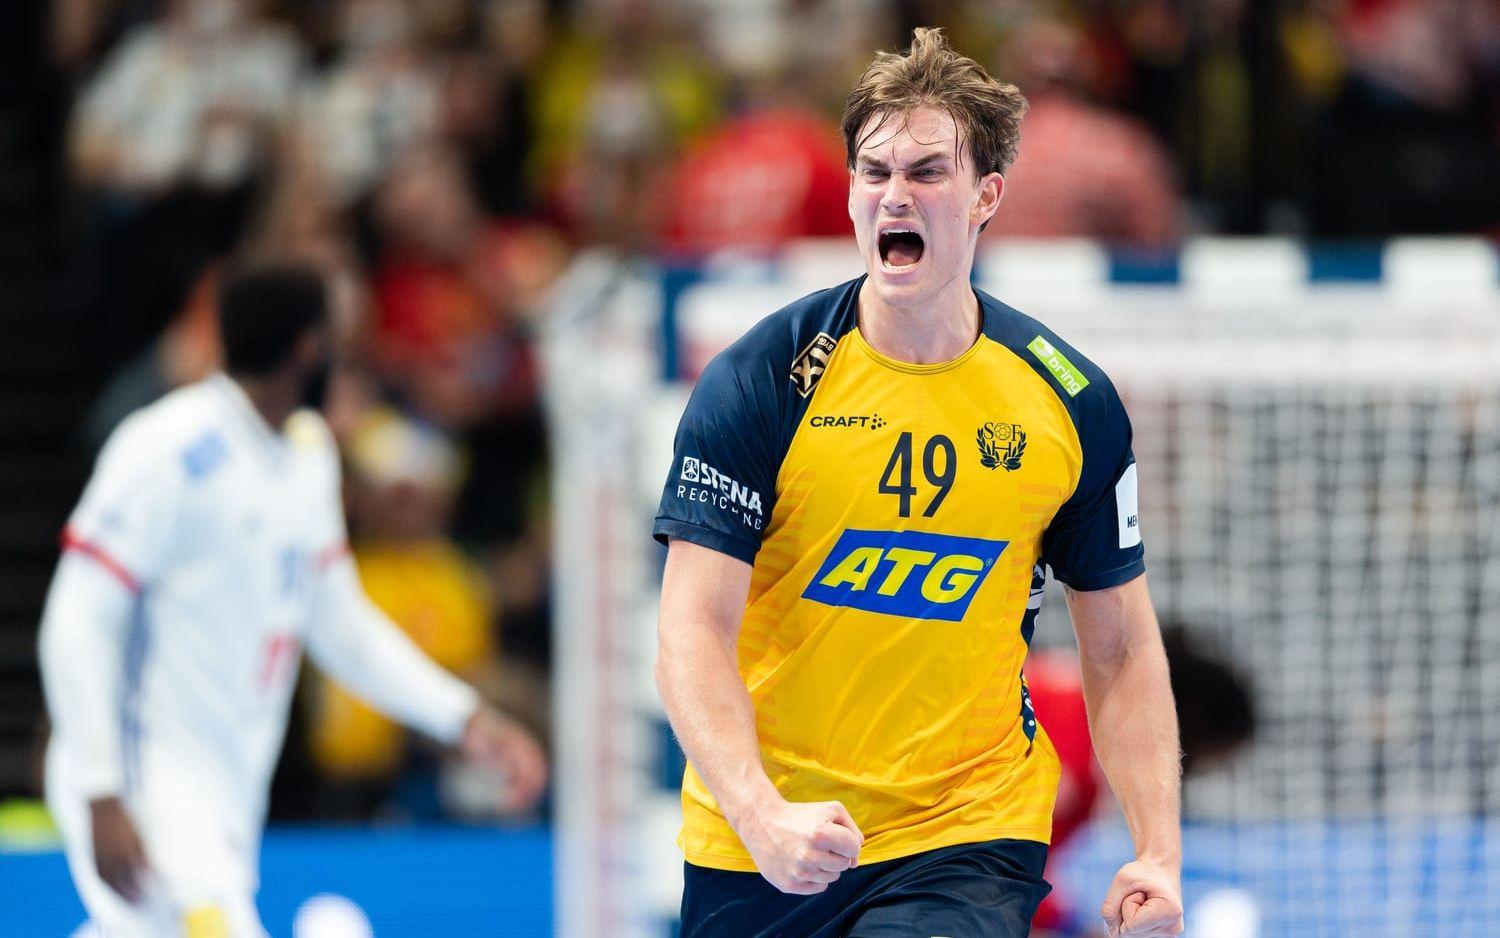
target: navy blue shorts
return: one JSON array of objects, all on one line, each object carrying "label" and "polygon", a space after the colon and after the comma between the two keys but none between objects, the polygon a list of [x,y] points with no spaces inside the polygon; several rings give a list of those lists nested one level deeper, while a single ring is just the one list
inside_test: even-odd
[{"label": "navy blue shorts", "polygon": [[808,897],[782,893],[757,873],[724,871],[686,864],[682,912],[682,938],[833,938],[840,935],[855,938],[1023,938],[1029,933],[1032,916],[1051,888],[1042,877],[1048,847],[1040,842],[1005,839],[938,849],[890,861],[861,865],[845,872],[822,893]]}]

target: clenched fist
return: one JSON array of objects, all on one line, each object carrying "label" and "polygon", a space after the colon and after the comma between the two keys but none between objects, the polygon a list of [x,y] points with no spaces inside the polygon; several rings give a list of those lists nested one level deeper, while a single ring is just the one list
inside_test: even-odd
[{"label": "clenched fist", "polygon": [[1183,933],[1184,925],[1179,873],[1170,866],[1139,859],[1122,867],[1114,879],[1101,910],[1109,938],[1172,938]]},{"label": "clenched fist", "polygon": [[846,870],[856,866],[863,835],[844,806],[838,802],[797,803],[781,800],[753,813],[739,833],[762,876],[781,892],[800,895],[820,894]]}]

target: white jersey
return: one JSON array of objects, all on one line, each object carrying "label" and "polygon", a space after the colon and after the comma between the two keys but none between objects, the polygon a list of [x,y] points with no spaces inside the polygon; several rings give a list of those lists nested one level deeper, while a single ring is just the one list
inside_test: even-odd
[{"label": "white jersey", "polygon": [[[283,738],[302,647],[328,672],[388,713],[444,741],[455,742],[478,701],[472,690],[431,663],[365,599],[346,547],[337,449],[324,422],[311,410],[296,413],[281,434],[269,428],[235,381],[220,375],[179,390],[128,418],[110,438],[64,534],[65,554],[48,600],[41,636],[42,667],[55,732],[49,756],[49,800],[81,802],[107,793],[124,796],[149,844],[155,827],[238,846],[251,871],[270,779]],[[164,852],[198,854],[173,845]]]}]

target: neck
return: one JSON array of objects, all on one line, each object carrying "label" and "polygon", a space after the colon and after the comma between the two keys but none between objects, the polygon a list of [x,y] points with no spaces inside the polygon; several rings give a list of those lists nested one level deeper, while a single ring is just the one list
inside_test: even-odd
[{"label": "neck", "polygon": [[300,401],[299,390],[295,378],[289,374],[279,374],[250,376],[240,375],[231,375],[232,380],[243,390],[255,409],[270,428],[281,433],[289,416],[298,408]]},{"label": "neck", "polygon": [[957,358],[970,348],[978,338],[981,318],[978,300],[967,279],[956,281],[938,297],[910,308],[892,306],[879,297],[868,278],[861,288],[859,299],[859,329],[872,348],[889,358],[913,364],[937,364]]}]

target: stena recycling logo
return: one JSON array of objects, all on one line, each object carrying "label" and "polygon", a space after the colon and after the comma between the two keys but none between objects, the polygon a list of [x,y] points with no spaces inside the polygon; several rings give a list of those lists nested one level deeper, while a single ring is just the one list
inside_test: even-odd
[{"label": "stena recycling logo", "polygon": [[843,532],[801,596],[828,606],[853,608],[869,612],[913,618],[960,621],[1008,542],[913,531],[901,532],[848,529]]}]

